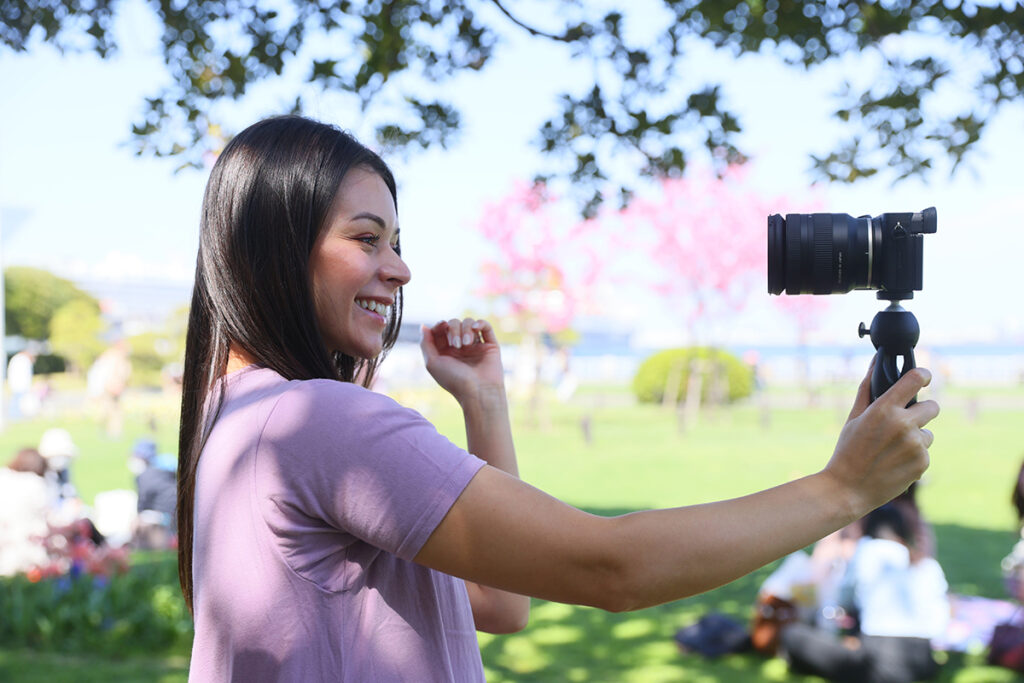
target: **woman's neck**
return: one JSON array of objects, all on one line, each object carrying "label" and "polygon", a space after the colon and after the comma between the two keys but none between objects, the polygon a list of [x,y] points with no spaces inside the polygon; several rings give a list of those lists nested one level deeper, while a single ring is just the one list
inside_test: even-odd
[{"label": "woman's neck", "polygon": [[225,374],[229,374],[233,372],[244,368],[255,363],[257,359],[236,344],[230,344]]}]

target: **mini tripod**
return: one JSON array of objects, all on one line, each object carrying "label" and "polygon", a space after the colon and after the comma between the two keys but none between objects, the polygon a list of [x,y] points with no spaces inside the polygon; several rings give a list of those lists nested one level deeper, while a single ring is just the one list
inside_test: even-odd
[{"label": "mini tripod", "polygon": [[[872,402],[883,394],[904,374],[915,367],[914,348],[920,336],[920,328],[916,317],[909,311],[902,307],[896,297],[910,298],[913,293],[899,294],[879,292],[879,298],[890,299],[889,306],[875,315],[869,328],[860,322],[858,334],[862,338],[870,334],[871,341],[876,349],[875,361],[870,383],[870,393]],[[915,396],[907,405],[917,402]],[[901,366],[898,361],[904,359]]]}]

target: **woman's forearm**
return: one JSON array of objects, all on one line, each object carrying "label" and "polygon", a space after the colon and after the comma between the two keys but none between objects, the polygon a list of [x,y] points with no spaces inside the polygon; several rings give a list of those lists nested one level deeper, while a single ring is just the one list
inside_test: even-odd
[{"label": "woman's forearm", "polygon": [[825,471],[741,498],[671,510],[656,510],[630,514],[609,520],[615,531],[609,536],[633,548],[623,559],[628,565],[622,588],[622,603],[615,608],[629,610],[660,604],[668,600],[701,593],[736,579],[780,557],[804,547],[853,521],[866,511],[856,509],[843,493],[843,489]]},{"label": "woman's forearm", "polygon": [[513,476],[518,477],[518,467],[514,449],[507,398],[503,386],[479,387],[472,395],[461,397],[459,401],[464,416],[468,450],[491,465]]},{"label": "woman's forearm", "polygon": [[[464,415],[467,439],[467,449],[490,465],[518,479],[518,468],[513,443],[506,395],[503,387],[484,387],[473,396],[461,398],[460,402]],[[529,597],[466,581],[477,629],[492,633],[508,633],[522,630],[527,625],[530,603]]]}]

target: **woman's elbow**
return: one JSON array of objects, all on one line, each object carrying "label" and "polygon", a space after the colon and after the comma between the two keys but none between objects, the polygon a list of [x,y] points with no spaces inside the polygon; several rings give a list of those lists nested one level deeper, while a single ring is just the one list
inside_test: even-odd
[{"label": "woman's elbow", "polygon": [[608,612],[617,613],[632,611],[644,607],[641,583],[638,578],[638,569],[628,558],[611,556],[595,563],[590,567],[589,576],[581,586],[585,592],[582,603]]},{"label": "woman's elbow", "polygon": [[510,594],[505,594],[496,602],[474,609],[474,618],[477,630],[497,635],[517,633],[525,629],[529,623],[530,599],[526,596]]},{"label": "woman's elbow", "polygon": [[486,626],[489,627],[479,629],[491,634],[500,635],[504,635],[516,633],[523,631],[528,625],[529,621],[529,609],[503,615],[502,617],[494,620]]}]

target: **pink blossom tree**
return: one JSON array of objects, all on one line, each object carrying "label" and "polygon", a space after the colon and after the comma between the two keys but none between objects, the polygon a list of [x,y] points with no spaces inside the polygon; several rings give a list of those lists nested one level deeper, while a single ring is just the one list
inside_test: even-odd
[{"label": "pink blossom tree", "polygon": [[[615,217],[626,229],[647,235],[647,252],[650,257],[650,287],[683,317],[691,338],[706,341],[713,324],[734,317],[748,305],[755,293],[764,293],[767,271],[766,218],[770,213],[807,210],[807,206],[795,207],[792,200],[767,196],[753,188],[744,167],[731,166],[721,175],[690,170],[685,177],[664,179],[653,196],[638,198]],[[679,368],[678,375],[688,374],[686,422],[691,422],[699,405],[701,373]],[[677,386],[666,389],[667,402],[675,402]]]},{"label": "pink blossom tree", "polygon": [[483,280],[479,293],[494,305],[499,316],[512,321],[519,332],[554,335],[569,329],[576,315],[588,307],[600,273],[603,259],[593,237],[600,224],[593,220],[581,220],[573,215],[571,207],[560,205],[543,183],[517,183],[507,195],[484,206],[477,224],[478,232],[490,246],[488,255],[481,265]]},{"label": "pink blossom tree", "polygon": [[684,319],[692,337],[703,336],[709,323],[732,315],[742,309],[755,289],[762,289],[766,273],[766,216],[782,205],[781,201],[761,195],[751,188],[741,167],[729,167],[722,176],[692,171],[682,178],[664,179],[654,196],[638,198],[617,216],[628,230],[642,230],[648,237],[647,251],[650,255],[651,288],[669,302]]},{"label": "pink blossom tree", "polygon": [[516,183],[508,194],[484,206],[477,222],[477,230],[487,243],[489,252],[481,265],[483,281],[478,293],[486,299],[500,326],[520,339],[519,376],[529,384],[532,406],[538,402],[541,372],[547,353],[543,338],[563,339],[568,335],[577,316],[592,310],[607,253],[598,233],[601,226],[597,220],[581,220],[571,204],[560,203],[542,183]]}]

